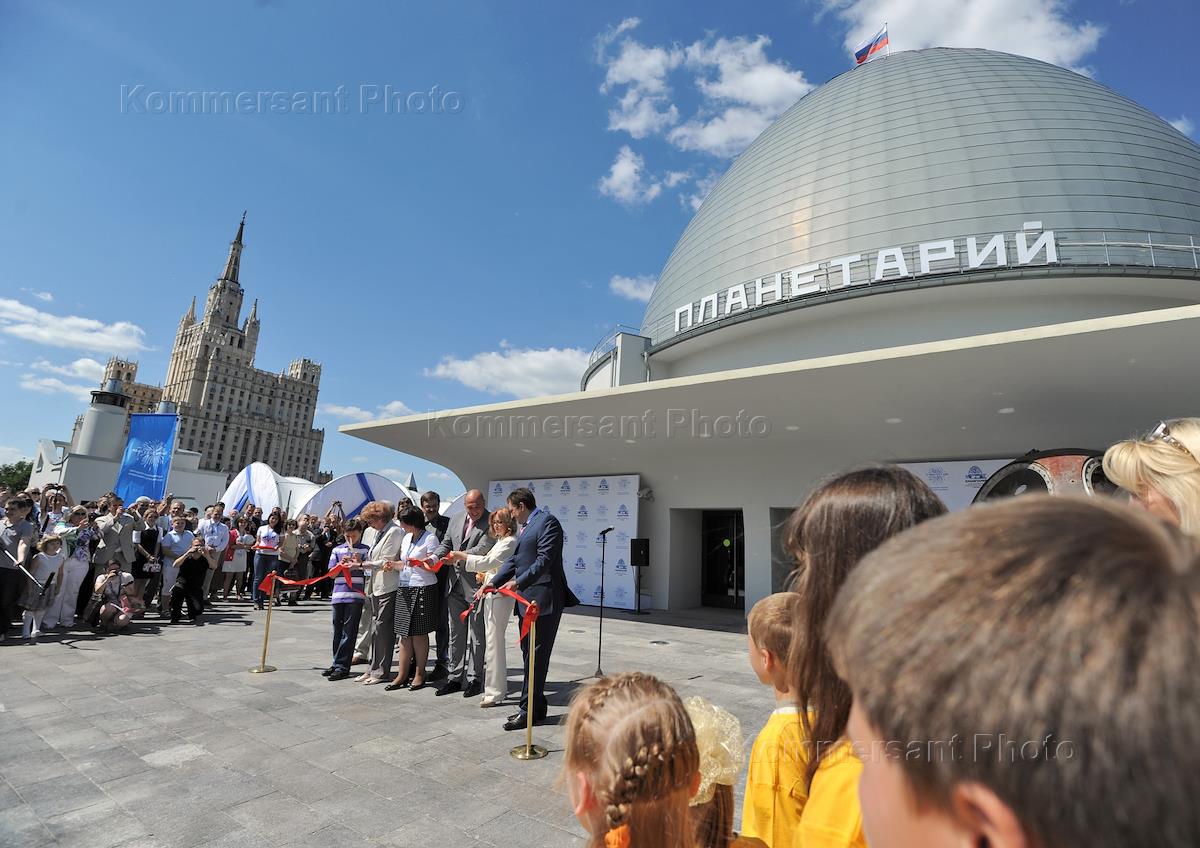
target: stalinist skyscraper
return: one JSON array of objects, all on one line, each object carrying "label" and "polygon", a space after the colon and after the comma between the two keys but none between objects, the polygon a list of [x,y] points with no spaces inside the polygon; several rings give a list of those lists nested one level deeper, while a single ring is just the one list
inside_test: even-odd
[{"label": "stalinist skyscraper", "polygon": [[276,374],[253,367],[260,328],[256,299],[245,321],[241,320],[244,292],[239,280],[245,218],[244,214],[221,277],[209,288],[202,318],[197,319],[195,298],[179,325],[161,398],[176,404],[180,419],[177,446],[202,453],[201,468],[233,474],[252,461],[264,461],[282,475],[318,480],[324,430],[313,428],[322,366],[308,359],[293,360],[285,373]]}]

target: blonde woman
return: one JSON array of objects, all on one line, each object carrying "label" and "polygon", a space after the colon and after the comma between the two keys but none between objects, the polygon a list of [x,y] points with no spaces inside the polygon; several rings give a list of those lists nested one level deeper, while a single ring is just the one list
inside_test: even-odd
[{"label": "blonde woman", "polygon": [[1119,442],[1108,449],[1103,460],[1104,471],[1109,480],[1131,494],[1135,502],[1152,514],[1179,527],[1191,536],[1200,537],[1200,418],[1182,418],[1162,422],[1146,436]]},{"label": "blonde woman", "polygon": [[[483,696],[480,702],[482,708],[497,706],[507,698],[507,666],[505,640],[505,629],[513,613],[514,599],[494,592],[483,596],[476,592],[476,603],[482,605],[477,614],[484,615],[485,629],[485,679]],[[509,558],[517,544],[517,523],[510,510],[506,507],[492,512],[489,517],[489,534],[497,541],[487,554],[467,554],[461,551],[450,551],[447,558],[464,563],[467,569],[475,573],[481,586],[489,581]]]}]

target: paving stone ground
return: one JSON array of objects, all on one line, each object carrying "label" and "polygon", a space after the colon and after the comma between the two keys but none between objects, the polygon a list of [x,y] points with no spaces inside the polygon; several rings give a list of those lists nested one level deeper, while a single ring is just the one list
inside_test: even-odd
[{"label": "paving stone ground", "polygon": [[[582,834],[556,781],[562,764],[563,730],[554,724],[535,727],[534,740],[552,751],[544,761],[518,762],[508,754],[524,737],[499,728],[511,708],[484,709],[457,694],[436,698],[433,690],[388,692],[347,681],[329,683],[318,672],[329,664],[329,605],[313,601],[274,610],[269,661],[279,669],[273,674],[249,674],[261,651],[264,615],[243,603],[220,604],[202,627],[160,625],[152,614],[132,636],[100,637],[78,632],[45,638],[38,645],[0,642],[0,847],[125,848],[257,848],[261,846],[555,846],[582,845]],[[772,708],[770,692],[758,684],[747,664],[741,614],[707,610],[675,615],[605,616],[603,671],[645,670],[673,684],[682,696],[703,695],[741,718],[748,748]],[[590,609],[563,618],[550,674],[551,721],[564,714],[572,691],[596,671],[599,619]],[[518,692],[520,652],[509,639],[510,686]]]}]

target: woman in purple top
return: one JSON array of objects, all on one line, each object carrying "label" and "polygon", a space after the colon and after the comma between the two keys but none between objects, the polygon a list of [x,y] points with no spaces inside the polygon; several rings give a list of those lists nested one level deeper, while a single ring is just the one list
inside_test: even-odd
[{"label": "woman in purple top", "polygon": [[351,572],[351,580],[348,585],[342,573],[335,577],[332,594],[333,662],[323,673],[331,682],[348,678],[361,614],[365,602],[364,581],[362,562],[370,550],[361,540],[365,523],[356,518],[346,521],[342,527],[346,542],[334,548],[330,560],[330,570],[341,564],[347,566]]}]

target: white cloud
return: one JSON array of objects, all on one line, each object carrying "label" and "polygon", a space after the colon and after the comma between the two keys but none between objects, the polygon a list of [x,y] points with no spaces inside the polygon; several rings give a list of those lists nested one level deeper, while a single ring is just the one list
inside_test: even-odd
[{"label": "white cloud", "polygon": [[609,287],[611,291],[621,297],[642,302],[648,302],[657,279],[651,275],[642,275],[635,277],[628,277],[614,274],[610,281]]},{"label": "white cloud", "polygon": [[633,152],[629,146],[623,145],[618,152],[608,175],[599,181],[599,189],[602,194],[627,205],[634,205],[651,201],[661,193],[662,187],[660,182],[644,175],[645,164],[642,156]]},{"label": "white cloud", "polygon": [[752,40],[745,37],[708,39],[696,42],[687,48],[685,61],[688,69],[699,72],[694,83],[706,102],[697,116],[670,131],[668,139],[681,149],[698,151],[724,158],[737,155],[785,110],[813,88],[801,72],[770,60],[765,53],[771,39],[761,35]]},{"label": "white cloud", "polygon": [[0,333],[48,346],[99,352],[128,354],[147,348],[143,340],[146,332],[135,324],[124,321],[107,324],[91,318],[53,315],[11,299],[0,298]]},{"label": "white cloud", "polygon": [[691,171],[668,171],[664,176],[663,181],[666,187],[670,188],[674,188],[690,179],[691,175]]},{"label": "white cloud", "polygon": [[1068,18],[1068,3],[1064,0],[827,0],[826,9],[833,10],[850,26],[844,42],[848,52],[876,32],[884,22],[888,22],[890,47],[894,50],[920,49],[933,46],[986,48],[1031,57],[1076,70],[1087,71],[1080,64],[1096,47],[1104,31],[1102,26],[1089,22],[1075,23]]},{"label": "white cloud", "polygon": [[446,357],[434,368],[425,370],[424,375],[454,380],[471,388],[496,395],[505,394],[520,398],[578,391],[580,380],[588,362],[588,354],[581,349],[572,348],[524,349],[510,348],[503,344],[500,351],[483,352],[467,359]]},{"label": "white cloud", "polygon": [[693,212],[698,210],[708,195],[720,179],[720,174],[714,171],[703,177],[697,179],[695,185],[696,191],[681,196],[680,201]]},{"label": "white cloud", "polygon": [[389,417],[399,417],[413,414],[414,411],[401,401],[394,400],[380,406],[379,410],[382,415]]},{"label": "white cloud", "polygon": [[30,458],[30,454],[26,452],[16,448],[8,446],[0,446],[0,463],[13,463],[21,460]]},{"label": "white cloud", "polygon": [[1182,115],[1178,118],[1168,122],[1181,133],[1187,136],[1191,137],[1195,129],[1193,122],[1186,115]]},{"label": "white cloud", "polygon": [[355,456],[351,458],[351,462],[360,464],[368,462],[368,457],[364,456]]},{"label": "white cloud", "polygon": [[81,402],[91,402],[91,392],[96,388],[93,386],[68,383],[56,377],[40,377],[30,374],[24,374],[19,381],[19,386],[25,390],[37,392],[43,394],[66,394]]},{"label": "white cloud", "polygon": [[[600,89],[603,94],[614,93],[616,89],[624,87],[615,107],[609,111],[609,130],[628,132],[635,140],[659,133],[678,122],[679,114],[677,107],[670,101],[671,91],[667,83],[668,74],[680,65],[684,57],[680,48],[649,46],[623,36],[641,24],[638,18],[627,18],[617,26],[606,31],[597,38],[596,59],[606,70],[605,80]],[[610,55],[609,48],[618,42],[617,49]]]},{"label": "white cloud", "polygon": [[65,365],[56,365],[44,359],[39,359],[32,363],[31,367],[36,370],[68,377],[92,380],[98,382],[103,378],[105,366],[96,360],[84,357],[75,360]]},{"label": "white cloud", "polygon": [[385,404],[380,405],[373,411],[354,405],[322,404],[318,407],[318,411],[336,419],[359,423],[382,418],[397,417],[412,414],[412,410],[399,400],[394,400]]},{"label": "white cloud", "polygon": [[370,411],[357,406],[332,404],[321,404],[318,409],[323,413],[337,419],[358,422],[368,421],[376,416]]},{"label": "white cloud", "polygon": [[51,302],[55,299],[52,293],[44,291],[38,291],[28,288],[22,287],[20,291],[27,293],[36,298],[46,302]]},{"label": "white cloud", "polygon": [[454,479],[453,475],[445,472],[432,471],[426,473],[424,476],[429,479],[446,480]]},{"label": "white cloud", "polygon": [[[785,62],[773,62],[765,53],[771,42],[767,36],[723,38],[709,37],[685,47],[677,45],[651,45],[639,41],[630,34],[641,22],[631,17],[598,36],[596,58],[606,71],[600,92],[616,97],[616,104],[609,112],[609,130],[626,132],[635,139],[661,134],[679,149],[701,152],[723,158],[735,156],[783,111],[812,88],[801,72],[790,68]],[[679,107],[672,101],[671,74],[683,68],[691,71],[701,105],[694,115],[681,125]],[[674,171],[660,181],[670,188],[683,183],[687,172]],[[646,181],[652,187],[661,185],[659,180]]]}]

